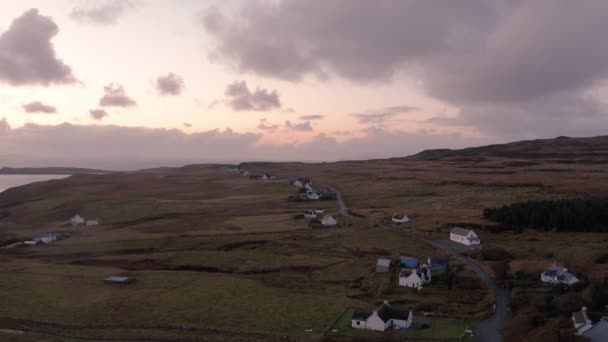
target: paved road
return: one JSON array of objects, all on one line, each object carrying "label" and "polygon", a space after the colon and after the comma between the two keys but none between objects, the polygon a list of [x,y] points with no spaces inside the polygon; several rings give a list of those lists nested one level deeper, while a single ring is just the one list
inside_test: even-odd
[{"label": "paved road", "polygon": [[[458,259],[469,266],[481,280],[485,282],[495,295],[496,303],[495,313],[487,319],[479,323],[474,330],[474,340],[477,342],[501,342],[501,331],[503,328],[506,320],[509,303],[509,295],[506,290],[496,285],[476,261],[467,257],[461,255],[454,251],[450,243],[446,241],[429,240],[410,231],[401,229],[401,231],[436,248],[444,250],[452,256]],[[367,223],[374,223],[366,218],[353,216],[350,214],[342,194],[334,187],[330,187],[337,195],[337,200],[340,207],[340,213],[346,216],[361,220]],[[386,225],[378,224],[378,225],[388,229],[395,229],[395,227]]]}]

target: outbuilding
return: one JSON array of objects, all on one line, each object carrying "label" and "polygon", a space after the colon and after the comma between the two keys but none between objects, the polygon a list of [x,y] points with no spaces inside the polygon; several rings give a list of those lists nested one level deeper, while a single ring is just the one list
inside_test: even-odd
[{"label": "outbuilding", "polygon": [[334,217],[330,215],[325,215],[321,221],[322,225],[327,226],[333,226],[337,225],[337,218]]},{"label": "outbuilding", "polygon": [[376,267],[376,272],[381,273],[385,273],[389,272],[391,260],[390,259],[380,258],[377,260]]},{"label": "outbuilding", "polygon": [[410,219],[406,214],[402,214],[396,213],[392,216],[392,221],[396,223],[402,223],[409,222],[410,220]]},{"label": "outbuilding", "polygon": [[111,276],[104,279],[104,283],[106,284],[115,285],[124,285],[132,283],[135,281],[134,279],[129,277],[123,276]]},{"label": "outbuilding", "polygon": [[400,259],[400,261],[401,265],[402,265],[409,268],[415,268],[418,266],[419,262],[418,258],[412,257],[401,256]]}]

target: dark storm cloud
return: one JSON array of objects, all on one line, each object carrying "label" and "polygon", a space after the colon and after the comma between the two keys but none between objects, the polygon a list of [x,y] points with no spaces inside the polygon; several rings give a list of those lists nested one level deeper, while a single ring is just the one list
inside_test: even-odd
[{"label": "dark storm cloud", "polygon": [[262,88],[257,88],[253,93],[248,87],[247,83],[244,81],[235,81],[227,86],[225,93],[229,107],[236,111],[266,111],[281,108],[280,98],[278,92],[275,90],[270,91]]},{"label": "dark storm cloud", "polygon": [[56,113],[56,107],[44,104],[39,101],[36,101],[22,105],[23,108],[26,113],[41,113],[52,114]]},{"label": "dark storm cloud", "polygon": [[75,20],[80,21],[92,22],[93,23],[105,25],[113,24],[117,23],[119,17],[123,15],[128,10],[135,7],[127,0],[115,0],[113,1],[108,1],[102,4],[95,4],[98,6],[87,6],[74,8],[70,13],[70,17]]},{"label": "dark storm cloud", "polygon": [[324,119],[325,116],[323,115],[304,115],[299,117],[300,120],[309,121],[316,120],[320,120]]},{"label": "dark storm cloud", "polygon": [[286,129],[296,131],[304,132],[313,131],[313,129],[310,123],[310,121],[307,121],[299,123],[293,123],[293,124],[288,120],[287,120],[284,125]]},{"label": "dark storm cloud", "polygon": [[416,109],[416,108],[408,106],[394,106],[375,110],[364,112],[366,113],[355,113],[350,115],[358,119],[359,123],[364,124],[382,124],[389,119],[398,116]]},{"label": "dark storm cloud", "polygon": [[162,95],[166,95],[175,96],[180,95],[184,87],[184,83],[183,78],[173,73],[169,73],[168,75],[159,77],[157,78],[156,83],[157,91]]},{"label": "dark storm cloud", "polygon": [[88,111],[91,117],[95,120],[101,120],[109,115],[105,110],[101,109],[93,109]]},{"label": "dark storm cloud", "polygon": [[136,105],[135,101],[126,95],[124,88],[120,85],[111,83],[104,87],[104,96],[100,99],[99,104],[102,107],[131,107]]},{"label": "dark storm cloud", "polygon": [[[580,106],[574,112],[602,125],[606,120],[608,109],[588,96],[589,91],[608,81],[608,47],[603,34],[608,31],[608,2],[601,0],[578,2],[562,0],[508,1],[467,0],[454,2],[395,0],[380,1],[352,0],[316,1],[284,0],[280,2],[247,1],[240,10],[228,15],[214,9],[202,13],[202,24],[217,43],[214,53],[219,61],[230,63],[239,69],[277,78],[296,81],[308,75],[324,78],[337,76],[357,82],[386,81],[399,73],[420,80],[427,94],[460,109],[462,121],[487,133],[512,137],[513,127],[525,122],[525,131],[541,136],[550,135],[564,130],[564,122],[572,124],[569,131],[590,134],[598,131],[591,124],[577,125],[574,114],[566,115],[567,121],[557,119],[573,102]],[[363,120],[375,120],[368,116]]]},{"label": "dark storm cloud", "polygon": [[57,57],[51,39],[59,33],[59,28],[50,17],[40,15],[38,9],[31,9],[13,21],[9,28],[0,35],[0,81],[16,86],[31,85],[42,85],[74,83],[76,81],[69,66],[65,64]]}]

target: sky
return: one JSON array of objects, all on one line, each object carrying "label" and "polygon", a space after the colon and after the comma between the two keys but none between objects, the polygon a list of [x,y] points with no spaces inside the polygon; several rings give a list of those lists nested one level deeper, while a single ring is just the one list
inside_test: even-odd
[{"label": "sky", "polygon": [[399,157],[434,148],[457,148],[525,139],[608,134],[608,47],[603,38],[608,29],[608,2],[601,0],[578,2],[563,0],[462,0],[458,2],[394,0],[204,0],[62,0],[46,1],[20,0],[0,3],[0,166],[71,166],[124,169],[216,162],[269,161],[323,161]]}]

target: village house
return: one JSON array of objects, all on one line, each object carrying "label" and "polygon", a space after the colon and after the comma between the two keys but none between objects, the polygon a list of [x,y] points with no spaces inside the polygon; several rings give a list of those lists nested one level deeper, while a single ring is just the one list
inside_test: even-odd
[{"label": "village house", "polygon": [[568,271],[568,269],[558,265],[556,260],[551,267],[541,273],[541,281],[547,284],[556,285],[561,284],[565,284],[569,286],[575,285],[581,281],[578,278]]},{"label": "village house", "polygon": [[462,228],[458,227],[454,227],[450,233],[450,240],[463,244],[467,246],[476,246],[480,245],[480,240],[477,234],[472,230]]},{"label": "village house", "polygon": [[325,213],[326,210],[324,209],[316,209],[313,211],[317,214],[321,214]]},{"label": "village house", "polygon": [[389,272],[391,260],[390,259],[380,258],[377,260],[376,267],[376,272],[381,273],[385,273]]},{"label": "village house", "polygon": [[420,288],[422,287],[431,281],[432,277],[430,269],[426,267],[422,267],[418,269],[412,269],[402,268],[399,275],[399,286],[403,287]]},{"label": "village house", "polygon": [[100,224],[100,220],[98,219],[88,219],[85,224],[87,225],[85,226],[95,226]]},{"label": "village house", "polygon": [[323,196],[322,194],[317,192],[313,190],[309,190],[306,192],[308,200],[320,200]]},{"label": "village house", "polygon": [[309,210],[304,212],[304,217],[307,219],[315,219],[317,216],[316,212],[312,210]]},{"label": "village house", "polygon": [[72,226],[76,226],[81,225],[85,223],[85,219],[83,218],[77,213],[72,219],[71,217],[71,222]]},{"label": "village house", "polygon": [[334,217],[330,215],[325,215],[321,221],[322,225],[327,226],[334,226],[338,224],[337,218]]},{"label": "village house", "polygon": [[603,317],[597,324],[593,324],[591,320],[588,316],[586,307],[583,306],[581,311],[575,312],[572,313],[572,318],[574,325],[576,335],[586,337],[589,341],[594,342],[604,342],[608,341],[608,317]]},{"label": "village house", "polygon": [[48,244],[53,242],[57,240],[57,236],[53,233],[41,233],[35,235],[32,240],[33,241],[37,244]]},{"label": "village house", "polygon": [[106,284],[115,285],[124,285],[129,284],[135,281],[133,278],[122,276],[111,276],[104,279],[104,283]]},{"label": "village house", "polygon": [[377,310],[354,310],[351,319],[351,327],[357,329],[364,329],[376,331],[385,331],[389,329],[406,329],[411,326],[413,319],[412,310],[399,310],[391,307],[386,300]]},{"label": "village house", "polygon": [[429,268],[430,268],[432,272],[434,272],[445,271],[449,265],[449,257],[443,257],[431,256],[433,257],[428,257],[427,262],[427,264],[423,265]]},{"label": "village house", "polygon": [[235,167],[236,168],[232,168],[231,171],[236,174],[240,173],[241,171],[240,169]]},{"label": "village house", "polygon": [[407,215],[403,214],[395,213],[392,217],[392,221],[398,223],[402,223],[409,222],[410,220],[410,219]]}]

